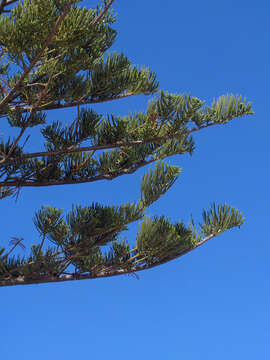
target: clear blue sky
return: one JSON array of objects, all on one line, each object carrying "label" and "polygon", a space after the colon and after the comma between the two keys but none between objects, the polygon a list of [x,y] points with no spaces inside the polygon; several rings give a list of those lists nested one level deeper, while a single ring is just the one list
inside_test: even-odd
[{"label": "clear blue sky", "polygon": [[[142,1],[115,0],[114,10],[119,14],[115,26],[119,33],[114,49],[125,52],[135,64],[148,66],[157,73],[161,88],[176,93],[189,92],[193,95],[210,102],[212,98],[227,93],[242,94],[254,103],[255,116],[235,120],[226,126],[211,128],[196,134],[196,151],[192,157],[174,157],[171,162],[183,168],[183,173],[172,189],[148,211],[150,215],[168,215],[173,220],[188,220],[191,213],[199,221],[202,208],[208,208],[212,201],[232,204],[243,212],[246,219],[243,228],[228,232],[182,258],[160,267],[139,274],[141,280],[128,276],[97,280],[1,288],[1,344],[0,357],[6,360],[21,359],[110,359],[201,360],[267,359],[269,355],[270,325],[269,236],[266,227],[269,220],[269,95],[270,31],[269,24],[270,2],[245,0]],[[11,199],[1,200],[1,238],[5,243],[12,236],[24,237],[27,244],[39,238],[32,224],[33,212],[43,204],[69,209],[73,203],[87,204],[96,201],[106,204],[115,204],[137,199],[139,195],[139,180],[144,171],[115,181],[45,189],[24,189],[16,203]],[[131,111],[143,110],[148,100],[143,96],[94,107],[98,112],[125,114]],[[72,121],[73,110],[49,115]],[[132,226],[128,236],[134,241],[137,226]],[[88,0],[83,3],[89,8],[97,1]]]}]

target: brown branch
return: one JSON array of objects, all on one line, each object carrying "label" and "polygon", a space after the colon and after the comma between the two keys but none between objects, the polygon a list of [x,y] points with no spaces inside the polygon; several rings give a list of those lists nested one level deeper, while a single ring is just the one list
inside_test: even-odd
[{"label": "brown branch", "polygon": [[77,119],[74,132],[72,138],[72,140],[76,137],[79,126],[80,118],[80,104],[77,104]]},{"label": "brown branch", "polygon": [[[83,101],[83,99],[69,103],[59,104],[58,103],[45,106],[41,106],[38,110],[45,110],[43,111],[52,110],[63,109],[69,107],[74,107],[80,105],[84,105],[101,103],[106,102],[123,99],[132,96],[137,95],[139,94],[130,93],[130,92],[121,95],[109,98],[92,100],[87,100]],[[25,112],[29,111],[30,107],[26,106],[21,108],[21,110]],[[0,118],[1,117],[5,116],[5,114],[1,114]],[[85,98],[86,96],[82,97]],[[18,104],[13,104],[16,105]]]},{"label": "brown branch", "polygon": [[23,73],[18,81],[14,86],[9,92],[5,98],[1,101],[0,105],[0,109],[2,108],[12,100],[14,95],[18,89],[22,84],[24,80],[33,68],[43,55],[46,48],[52,41],[65,17],[68,13],[70,10],[73,0],[69,0],[68,3],[63,12],[59,17],[53,29],[47,38],[42,47],[38,53],[27,68]]},{"label": "brown branch", "polygon": [[70,176],[71,175],[81,170],[93,156],[95,152],[96,151],[92,151],[92,153],[90,153],[84,161],[75,168],[71,170]]},{"label": "brown branch", "polygon": [[[21,156],[16,158],[12,158],[7,161],[4,160],[0,161],[0,164],[3,165],[10,163],[19,162],[27,159],[40,157],[49,156],[66,155],[72,153],[90,151],[106,150],[115,148],[128,147],[146,144],[149,143],[156,143],[161,142],[175,138],[176,138],[180,135],[169,135],[165,137],[158,137],[141,140],[136,140],[128,142],[118,142],[114,144],[98,145],[90,146],[75,148],[65,149],[57,151],[45,152],[39,152],[27,154]],[[208,127],[221,124],[222,123],[210,123],[212,124],[207,124],[200,127],[191,129],[186,131],[185,134],[187,135],[194,132],[201,130]]]},{"label": "brown branch", "polygon": [[61,269],[61,274],[65,274],[64,270],[65,271],[71,264],[71,261],[67,261],[67,264],[63,267],[65,268]]},{"label": "brown branch", "polygon": [[95,177],[90,178],[76,179],[67,179],[47,181],[34,182],[21,180],[22,179],[11,181],[6,181],[0,182],[0,186],[13,187],[13,186],[18,187],[41,187],[46,186],[67,185],[71,184],[90,183],[95,181],[104,180],[112,180],[123,175],[132,174],[140,168],[145,166],[158,160],[157,158],[145,161],[130,169],[125,169],[118,173],[114,174],[109,174],[99,175]]},{"label": "brown branch", "polygon": [[7,259],[8,257],[14,250],[18,245],[22,247],[24,250],[25,248],[25,247],[22,243],[22,241],[25,239],[21,238],[13,238],[12,241],[12,243],[14,243],[13,247],[5,254],[1,260]]},{"label": "brown branch", "polygon": [[24,285],[33,284],[37,284],[55,282],[60,282],[76,280],[81,280],[101,278],[130,274],[156,267],[166,263],[170,261],[181,257],[204,244],[211,239],[220,234],[211,234],[203,239],[199,242],[191,247],[183,251],[178,255],[174,257],[166,258],[159,262],[150,264],[146,264],[142,266],[130,267],[122,269],[117,269],[114,271],[106,272],[106,268],[102,271],[98,273],[82,274],[75,274],[65,275],[60,277],[58,276],[48,275],[40,277],[36,279],[26,279],[22,276],[14,279],[8,278],[9,279],[0,280],[0,286]]},{"label": "brown branch", "polygon": [[50,83],[52,79],[52,76],[51,76],[48,81],[44,89],[40,92],[39,97],[31,112],[31,113],[28,119],[23,126],[19,134],[8,153],[6,158],[4,159],[6,160],[11,156],[18,143],[28,126],[31,122],[33,118],[37,111],[37,109],[39,106],[43,98],[47,95]]},{"label": "brown branch", "polygon": [[[74,107],[80,105],[85,105],[101,103],[117,100],[123,99],[132,96],[138,95],[140,94],[130,93],[126,93],[121,95],[109,98],[93,100],[86,100],[84,101],[82,100],[85,96],[82,99],[75,102],[66,103],[62,104],[58,103],[52,104],[47,104],[43,105],[36,110],[38,110],[42,111],[64,109],[70,107]],[[18,103],[13,102],[11,107],[9,109],[14,110],[19,107],[22,112],[27,112],[31,110],[31,106],[20,106],[22,103],[22,101],[16,102]],[[2,118],[6,116],[6,114],[1,112],[0,117],[1,118]],[[19,96],[18,94],[15,98]]]},{"label": "brown branch", "polygon": [[3,78],[1,78],[0,81],[4,82],[6,86],[10,87],[9,83]]},{"label": "brown branch", "polygon": [[26,129],[28,124],[30,123],[28,122],[26,122],[21,129],[21,130],[18,136],[12,145],[5,159],[6,160],[8,160],[11,155],[12,154],[20,139],[24,133]]},{"label": "brown branch", "polygon": [[115,0],[111,0],[106,6],[100,13],[90,24],[90,26],[93,26],[97,24],[108,11],[109,9],[112,5],[114,1]]},{"label": "brown branch", "polygon": [[44,244],[46,238],[46,234],[43,234],[43,236],[39,249],[37,256],[37,258],[39,258],[41,254],[42,248]]},{"label": "brown branch", "polygon": [[45,87],[47,85],[45,83],[41,83],[35,82],[37,83],[31,83],[26,85],[27,87],[36,86],[41,86]]}]

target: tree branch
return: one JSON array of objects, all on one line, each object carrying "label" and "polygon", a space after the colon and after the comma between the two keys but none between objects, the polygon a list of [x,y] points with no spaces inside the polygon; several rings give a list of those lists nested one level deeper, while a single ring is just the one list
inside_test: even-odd
[{"label": "tree branch", "polygon": [[73,179],[67,179],[47,181],[25,181],[20,179],[12,181],[6,181],[0,182],[0,186],[13,187],[41,187],[46,186],[67,185],[71,184],[90,183],[95,181],[104,180],[112,180],[123,175],[132,174],[140,168],[145,166],[158,160],[157,158],[146,161],[144,161],[136,166],[130,169],[125,169],[115,174],[109,174],[99,175],[91,178]]},{"label": "tree branch", "polygon": [[91,27],[91,25],[93,26],[97,24],[108,11],[109,9],[112,5],[114,1],[115,0],[111,0],[100,13],[90,24]]},{"label": "tree branch", "polygon": [[38,251],[37,258],[39,258],[41,254],[42,250],[42,248],[44,244],[46,238],[46,234],[43,234],[42,240]]},{"label": "tree branch", "polygon": [[14,86],[9,92],[5,98],[1,101],[0,105],[0,109],[5,107],[13,98],[14,95],[18,89],[22,84],[24,80],[33,68],[43,55],[46,48],[52,41],[58,30],[65,17],[68,13],[70,10],[73,0],[69,0],[67,5],[63,12],[58,19],[53,29],[44,43],[42,47],[30,64],[23,73],[18,81]]},{"label": "tree branch", "polygon": [[[87,101],[80,100],[73,102],[66,103],[62,104],[54,104],[41,106],[36,110],[42,111],[53,110],[62,109],[70,107],[74,107],[80,105],[85,105],[94,104],[118,100],[140,94],[130,93],[126,93],[121,95],[109,98],[92,100],[85,100]],[[20,107],[20,111],[26,112],[30,110],[32,108],[29,106]],[[15,109],[20,104],[14,104],[13,102],[14,107],[11,107],[11,110]],[[4,117],[6,115],[1,113],[0,117]]]},{"label": "tree branch", "polygon": [[31,113],[28,119],[23,126],[18,136],[14,142],[5,160],[9,160],[8,159],[12,154],[18,143],[28,126],[31,122],[34,116],[38,110],[37,109],[39,106],[43,98],[47,95],[49,88],[50,83],[53,77],[51,76],[46,84],[44,89],[40,92],[39,97],[36,103],[31,111]]},{"label": "tree branch", "polygon": [[[47,152],[39,152],[22,155],[21,157],[11,158],[7,160],[0,161],[0,166],[5,165],[10,163],[19,162],[27,159],[40,157],[49,156],[66,155],[72,153],[90,151],[106,150],[115,148],[128,147],[146,144],[149,143],[155,143],[162,142],[173,139],[178,137],[177,133],[176,135],[169,135],[165,137],[158,137],[141,140],[137,140],[128,142],[118,142],[114,144],[98,145],[89,146],[76,148],[63,149],[63,150]],[[195,128],[187,130],[184,134],[188,134],[216,125],[221,125],[221,123],[210,123],[212,124],[207,124],[200,127]]]},{"label": "tree branch", "polygon": [[211,234],[203,239],[199,242],[191,247],[185,250],[177,256],[163,259],[159,262],[150,264],[146,264],[142,266],[136,266],[120,269],[119,268],[114,271],[106,272],[106,268],[102,271],[98,273],[80,274],[73,274],[61,276],[47,276],[49,275],[42,276],[36,279],[26,279],[22,276],[14,279],[9,278],[4,280],[0,280],[0,286],[24,285],[33,284],[37,284],[55,282],[60,282],[76,280],[94,279],[98,278],[102,278],[134,273],[156,267],[166,263],[170,261],[181,257],[204,244],[208,241],[219,234]]}]

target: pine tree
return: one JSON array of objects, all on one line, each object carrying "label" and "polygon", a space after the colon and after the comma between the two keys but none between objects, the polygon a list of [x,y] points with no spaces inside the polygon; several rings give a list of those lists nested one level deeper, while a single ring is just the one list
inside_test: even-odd
[{"label": "pine tree", "polygon": [[[157,266],[182,256],[227,230],[243,224],[243,216],[236,208],[226,205],[212,205],[211,209],[203,212],[203,222],[196,227],[192,220],[186,226],[182,221],[174,223],[164,216],[150,218],[145,216],[145,210],[171,188],[180,173],[180,168],[165,163],[164,159],[177,154],[192,154],[194,147],[193,133],[208,127],[225,124],[232,119],[252,114],[251,104],[240,96],[227,95],[219,98],[208,107],[204,101],[186,94],[173,94],[159,90],[155,74],[150,69],[134,67],[124,54],[108,51],[114,42],[116,35],[113,25],[115,18],[112,8],[113,0],[104,2],[95,9],[87,9],[79,5],[80,0],[2,0],[0,4],[0,116],[6,118],[10,127],[18,128],[17,136],[8,139],[3,133],[0,148],[0,198],[21,196],[24,187],[38,187],[85,183],[101,180],[109,180],[132,173],[148,164],[155,163],[143,176],[138,201],[117,206],[104,206],[96,202],[86,207],[73,205],[72,210],[64,214],[62,209],[42,206],[34,215],[33,222],[40,236],[28,251],[21,253],[18,247],[24,247],[22,238],[13,238],[8,246],[0,248],[0,286],[108,277],[123,274],[135,274],[139,271]],[[91,108],[91,104],[118,100],[138,94],[153,95],[145,111],[122,116],[98,114]],[[50,110],[76,107],[77,114],[71,124],[59,121],[48,121],[46,117]],[[39,128],[45,145],[36,152],[26,152],[25,145],[29,143],[32,127]],[[119,235],[134,221],[139,221],[139,228],[134,247]],[[26,141],[22,141],[28,131]]]}]

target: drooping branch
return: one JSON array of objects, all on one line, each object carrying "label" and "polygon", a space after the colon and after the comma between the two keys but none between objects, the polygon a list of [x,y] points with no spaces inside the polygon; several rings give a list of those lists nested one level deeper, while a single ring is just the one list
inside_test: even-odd
[{"label": "drooping branch", "polygon": [[141,271],[149,269],[156,267],[183,256],[206,243],[208,241],[218,235],[216,234],[211,234],[199,242],[191,247],[187,249],[182,251],[179,255],[172,257],[165,258],[158,262],[141,265],[119,268],[119,266],[114,271],[113,267],[103,268],[100,272],[96,273],[96,272],[84,274],[76,273],[69,274],[60,276],[48,275],[41,276],[35,279],[25,279],[22,275],[14,279],[10,278],[2,280],[0,280],[0,286],[24,285],[35,284],[47,283],[54,282],[60,282],[76,280],[81,280],[102,278],[115,276],[132,274]]}]

